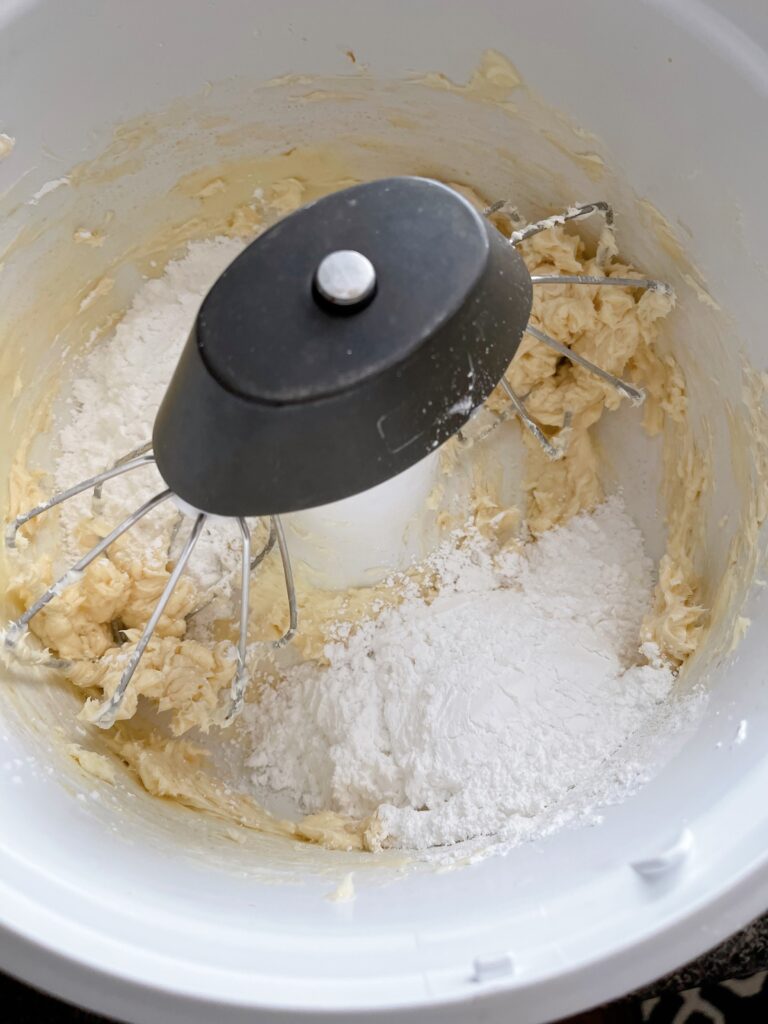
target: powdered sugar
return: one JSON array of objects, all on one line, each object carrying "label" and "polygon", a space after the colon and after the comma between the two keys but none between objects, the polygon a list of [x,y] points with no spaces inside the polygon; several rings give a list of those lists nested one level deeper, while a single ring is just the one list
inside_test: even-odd
[{"label": "powdered sugar", "polygon": [[578,791],[597,786],[607,760],[644,724],[670,692],[674,676],[667,666],[644,664],[637,649],[640,623],[652,593],[652,570],[640,534],[616,497],[590,515],[582,515],[516,553],[494,554],[477,536],[457,551],[447,547],[436,559],[444,584],[431,606],[412,593],[399,608],[384,611],[327,648],[329,668],[305,664],[292,669],[247,711],[254,752],[250,762],[257,795],[267,801],[275,791],[290,796],[299,812],[330,808],[356,818],[376,813],[392,845],[418,849],[484,835],[533,833]]},{"label": "powdered sugar", "polygon": [[[205,293],[223,270],[242,249],[242,242],[222,238],[190,244],[184,258],[170,263],[162,277],[145,282],[110,339],[95,346],[76,366],[67,402],[59,409],[54,480],[60,489],[101,471],[129,451],[151,440],[154,418]],[[206,526],[189,570],[204,590],[218,583],[237,564],[238,530],[213,522]],[[105,520],[113,524],[165,486],[152,465],[117,478],[105,484],[100,507]],[[167,547],[168,533],[176,512],[166,505],[132,529],[127,540],[139,551],[160,557]],[[76,528],[92,507],[89,493],[62,506],[61,519],[66,557],[70,560],[80,552]]]}]

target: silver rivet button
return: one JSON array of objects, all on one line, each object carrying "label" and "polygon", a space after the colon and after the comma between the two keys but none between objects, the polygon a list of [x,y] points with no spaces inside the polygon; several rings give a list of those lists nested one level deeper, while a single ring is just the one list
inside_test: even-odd
[{"label": "silver rivet button", "polygon": [[369,259],[361,253],[354,250],[337,250],[324,257],[318,266],[315,277],[315,285],[320,295],[329,302],[341,306],[352,306],[362,303],[372,295],[376,284],[375,268]]}]

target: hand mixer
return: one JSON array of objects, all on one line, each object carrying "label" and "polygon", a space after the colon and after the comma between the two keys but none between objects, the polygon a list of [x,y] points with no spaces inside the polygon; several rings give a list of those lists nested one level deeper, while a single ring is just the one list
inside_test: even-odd
[{"label": "hand mixer", "polygon": [[[280,514],[327,504],[374,487],[409,468],[457,433],[500,382],[519,420],[553,458],[563,457],[563,444],[546,434],[504,377],[525,332],[600,378],[635,403],[643,401],[643,391],[592,363],[529,323],[533,285],[578,284],[669,290],[662,282],[640,278],[530,274],[516,246],[541,230],[597,213],[612,227],[612,209],[603,201],[575,206],[564,213],[502,234],[488,218],[496,212],[515,213],[505,202],[493,204],[482,217],[459,193],[433,180],[402,176],[355,186],[322,198],[278,222],[243,251],[218,279],[203,302],[155,420],[152,441],[103,472],[54,495],[10,522],[5,542],[13,548],[18,530],[31,519],[89,489],[98,495],[106,481],[154,462],[166,485],[89,550],[5,630],[5,645],[15,649],[35,615],[83,573],[116,539],[168,499],[174,501],[192,523],[170,576],[112,695],[104,700],[95,722],[105,728],[112,726],[132,677],[209,517],[230,517],[241,534],[240,611],[236,667],[224,720],[231,721],[243,704],[248,676],[246,660],[250,575],[276,542],[281,556],[290,615],[288,630],[275,644],[287,644],[297,628],[297,606],[290,559]],[[269,520],[267,545],[253,558],[249,517]]]}]

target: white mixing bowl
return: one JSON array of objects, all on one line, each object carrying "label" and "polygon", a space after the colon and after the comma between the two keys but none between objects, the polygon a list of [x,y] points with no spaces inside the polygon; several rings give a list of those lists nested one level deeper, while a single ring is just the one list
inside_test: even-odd
[{"label": "white mixing bowl", "polygon": [[[761,2],[668,2],[444,0],[259,0],[0,0],[0,130],[17,141],[0,167],[0,365],[3,480],[13,444],[68,347],[87,339],[92,321],[122,307],[136,285],[135,248],[172,216],[194,235],[202,201],[173,186],[180,176],[262,151],[277,154],[313,141],[345,138],[362,173],[408,170],[475,182],[492,195],[513,191],[526,213],[571,200],[607,198],[617,203],[624,252],[677,287],[681,301],[673,323],[700,422],[708,418],[714,438],[715,480],[704,574],[712,595],[724,570],[729,532],[746,529],[751,466],[735,425],[742,413],[742,351],[760,370],[766,362],[766,114],[768,110],[768,26]],[[0,967],[67,999],[136,1022],[296,1020],[324,1011],[359,1019],[540,1022],[613,998],[702,952],[768,907],[768,758],[763,740],[768,724],[762,627],[768,622],[766,598],[759,588],[743,612],[754,621],[736,656],[718,654],[731,623],[725,615],[683,682],[706,679],[712,693],[703,719],[659,752],[660,771],[636,796],[606,811],[598,827],[571,829],[468,867],[439,873],[254,835],[238,846],[220,822],[149,797],[127,777],[111,788],[87,779],[64,752],[66,742],[83,738],[74,721],[77,701],[55,685],[9,674],[0,688]],[[516,89],[506,110],[482,102],[469,89],[372,85],[434,70],[465,83],[488,46],[507,54],[540,99]],[[110,221],[103,247],[71,245],[77,226]],[[639,498],[650,478],[626,455],[616,474]],[[347,78],[320,88],[295,77],[261,90],[257,83],[295,72]],[[354,870],[357,899],[344,905],[323,898]],[[92,291],[107,266],[121,262],[111,290]],[[654,502],[646,500],[645,523],[653,547]],[[596,136],[573,134],[566,119],[573,118]],[[40,386],[12,388],[17,373]],[[687,267],[671,231],[699,269]]]}]

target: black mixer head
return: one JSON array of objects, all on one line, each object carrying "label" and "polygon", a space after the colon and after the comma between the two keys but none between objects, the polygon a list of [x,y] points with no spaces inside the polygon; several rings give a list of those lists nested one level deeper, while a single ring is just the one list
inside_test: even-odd
[{"label": "black mixer head", "polygon": [[367,183],[329,195],[283,219],[253,242],[224,272],[207,295],[155,420],[153,443],[157,465],[168,486],[182,499],[204,512],[227,516],[256,516],[293,511],[338,500],[374,486],[415,464],[456,433],[499,382],[519,346],[531,309],[532,283],[518,251],[458,193],[431,179],[401,177]]}]

